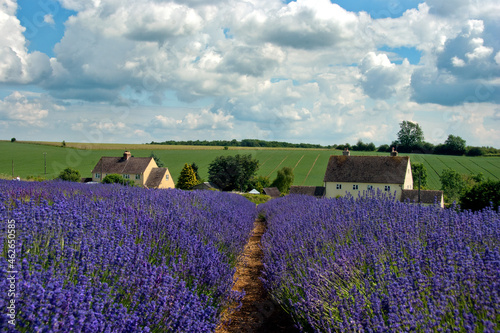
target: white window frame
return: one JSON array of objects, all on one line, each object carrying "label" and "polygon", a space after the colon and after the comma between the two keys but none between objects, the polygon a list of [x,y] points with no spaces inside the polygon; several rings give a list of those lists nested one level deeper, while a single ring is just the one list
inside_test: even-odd
[{"label": "white window frame", "polygon": [[391,186],[389,185],[385,185],[384,188],[385,191],[390,192],[391,190]]},{"label": "white window frame", "polygon": [[95,176],[95,178],[100,179],[101,178],[101,174],[100,173],[96,173]]},{"label": "white window frame", "polygon": [[337,190],[341,190],[342,188],[342,184],[336,184],[336,188]]},{"label": "white window frame", "polygon": [[353,190],[359,190],[359,186],[357,184],[353,184]]},{"label": "white window frame", "polygon": [[141,175],[140,174],[136,174],[135,177],[136,180],[140,180],[141,179]]},{"label": "white window frame", "polygon": [[167,179],[165,180],[169,180],[169,174],[166,174],[165,178]]},{"label": "white window frame", "polygon": [[374,189],[373,188],[373,185],[367,185],[367,189],[370,190]]},{"label": "white window frame", "polygon": [[123,178],[126,179],[130,179],[130,175],[128,174],[123,174]]}]

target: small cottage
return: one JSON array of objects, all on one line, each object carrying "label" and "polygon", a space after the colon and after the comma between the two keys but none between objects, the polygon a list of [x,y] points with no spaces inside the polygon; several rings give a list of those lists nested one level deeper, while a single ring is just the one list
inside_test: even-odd
[{"label": "small cottage", "polygon": [[125,151],[122,157],[101,157],[100,159],[92,171],[92,181],[97,182],[101,182],[103,178],[110,174],[120,174],[124,179],[131,180],[137,185],[149,188],[159,188],[163,189],[176,187],[168,169],[169,168],[159,168],[152,157],[132,157],[130,151]]},{"label": "small cottage", "polygon": [[413,189],[413,182],[410,162],[410,158],[406,156],[402,157],[397,156],[397,152],[392,152],[390,156],[351,156],[347,150],[340,156],[336,155],[330,157],[324,177],[325,197],[330,198],[340,196],[344,196],[347,192],[356,197],[359,191],[370,190],[375,190],[379,189],[383,191],[392,193],[396,192],[396,199],[401,200],[402,189]]}]

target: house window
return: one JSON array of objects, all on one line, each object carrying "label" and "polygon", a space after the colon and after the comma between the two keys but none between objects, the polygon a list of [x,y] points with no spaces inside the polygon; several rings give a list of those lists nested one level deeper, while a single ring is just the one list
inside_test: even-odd
[{"label": "house window", "polygon": [[353,190],[358,190],[358,185],[353,185]]},{"label": "house window", "polygon": [[374,189],[373,188],[373,185],[367,185],[367,189],[370,190]]},{"label": "house window", "polygon": [[95,176],[95,178],[99,179],[101,175],[98,173],[96,173]]},{"label": "house window", "polygon": [[342,184],[336,184],[336,189],[338,190],[342,189]]},{"label": "house window", "polygon": [[165,178],[167,179],[165,180],[169,180],[169,174],[166,174]]},{"label": "house window", "polygon": [[384,188],[385,191],[390,191],[391,190],[389,185],[385,185]]},{"label": "house window", "polygon": [[124,174],[123,177],[125,179],[130,179],[130,175],[128,174]]},{"label": "house window", "polygon": [[140,180],[141,177],[140,174],[136,174],[135,177],[136,180]]}]

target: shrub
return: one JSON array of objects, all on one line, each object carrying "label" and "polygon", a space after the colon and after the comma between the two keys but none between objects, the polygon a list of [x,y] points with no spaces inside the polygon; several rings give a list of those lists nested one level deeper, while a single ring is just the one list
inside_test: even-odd
[{"label": "shrub", "polygon": [[75,169],[69,167],[61,171],[61,172],[57,178],[65,181],[80,182],[81,180],[81,176],[79,171]]}]

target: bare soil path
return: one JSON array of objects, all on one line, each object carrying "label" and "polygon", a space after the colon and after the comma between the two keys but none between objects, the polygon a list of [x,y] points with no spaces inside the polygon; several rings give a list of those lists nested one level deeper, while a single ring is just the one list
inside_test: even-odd
[{"label": "bare soil path", "polygon": [[253,233],[245,247],[244,252],[240,261],[237,266],[234,278],[236,282],[233,289],[238,291],[245,290],[245,295],[242,301],[242,305],[240,309],[228,315],[223,315],[223,323],[217,328],[216,333],[238,333],[242,332],[255,333],[260,333],[299,332],[288,314],[282,310],[280,306],[273,302],[264,288],[260,278],[263,267],[262,260],[263,252],[260,246],[261,242],[261,238],[266,229],[266,224],[264,220],[258,219],[254,222]]}]

